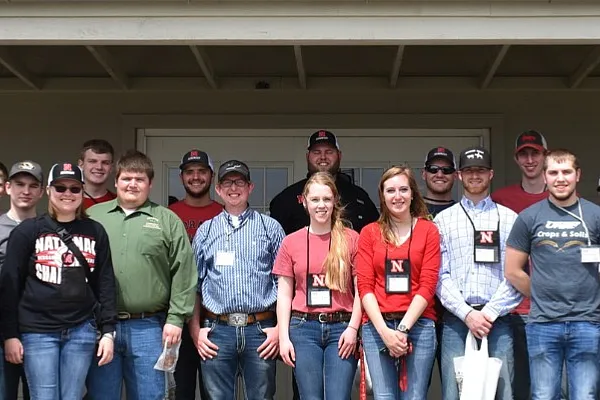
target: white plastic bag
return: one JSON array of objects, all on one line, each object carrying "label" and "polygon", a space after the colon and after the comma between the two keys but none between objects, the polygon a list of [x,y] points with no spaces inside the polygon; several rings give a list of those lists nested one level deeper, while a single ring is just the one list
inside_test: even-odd
[{"label": "white plastic bag", "polygon": [[495,396],[502,363],[501,359],[489,357],[487,336],[481,340],[481,349],[478,348],[477,341],[473,334],[469,331],[466,339],[465,348],[465,355],[461,357],[454,357],[454,364],[457,383],[459,388],[460,400],[494,400]]}]

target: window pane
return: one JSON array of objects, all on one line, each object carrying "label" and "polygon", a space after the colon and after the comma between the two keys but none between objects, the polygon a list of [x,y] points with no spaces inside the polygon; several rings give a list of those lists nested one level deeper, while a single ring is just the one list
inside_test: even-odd
[{"label": "window pane", "polygon": [[254,188],[250,196],[249,200],[250,206],[257,210],[257,211],[264,212],[264,168],[260,167],[250,167],[250,177],[254,184]]},{"label": "window pane", "polygon": [[182,200],[185,196],[185,190],[181,182],[180,175],[180,171],[178,167],[170,167],[168,171],[168,186],[169,204],[177,200]]},{"label": "window pane", "polygon": [[282,168],[267,168],[266,173],[266,194],[265,205],[267,208],[271,200],[278,194],[288,186],[288,172],[287,168],[280,167]]},{"label": "window pane", "polygon": [[384,171],[384,168],[363,168],[362,171],[361,182],[361,186],[369,195],[374,204],[378,207],[379,205],[379,200],[378,187],[379,181]]}]

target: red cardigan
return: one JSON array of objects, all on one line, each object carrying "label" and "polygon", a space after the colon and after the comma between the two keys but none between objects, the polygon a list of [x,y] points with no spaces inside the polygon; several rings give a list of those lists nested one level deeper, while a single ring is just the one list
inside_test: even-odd
[{"label": "red cardigan", "polygon": [[[382,313],[387,312],[406,312],[414,296],[419,293],[429,303],[422,316],[436,320],[436,313],[434,309],[434,297],[438,281],[441,259],[439,230],[433,222],[420,218],[416,223],[410,248],[411,274],[411,292],[406,294],[385,294],[385,266],[386,244],[383,239],[378,223],[374,222],[364,227],[360,234],[356,259],[356,268],[359,294],[361,299],[368,293],[374,293]],[[410,239],[409,237],[401,246],[388,245],[388,258],[393,259],[407,259]]]}]

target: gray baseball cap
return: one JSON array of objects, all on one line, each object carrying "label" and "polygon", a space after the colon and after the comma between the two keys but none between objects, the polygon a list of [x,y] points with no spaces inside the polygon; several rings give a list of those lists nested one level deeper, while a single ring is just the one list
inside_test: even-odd
[{"label": "gray baseball cap", "polygon": [[21,161],[14,164],[11,168],[9,173],[8,180],[11,180],[15,175],[23,173],[28,174],[32,176],[41,183],[43,182],[43,174],[41,166],[37,163],[29,160],[24,160],[26,161]]}]

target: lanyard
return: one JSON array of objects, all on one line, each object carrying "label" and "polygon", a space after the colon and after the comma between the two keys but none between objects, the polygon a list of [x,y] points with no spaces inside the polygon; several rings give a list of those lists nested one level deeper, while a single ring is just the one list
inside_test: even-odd
[{"label": "lanyard", "polygon": [[[464,212],[466,216],[473,228],[473,231],[477,231],[477,229],[476,229],[473,221],[471,218],[461,202],[461,203],[459,203]],[[496,207],[497,214],[498,218],[496,230],[499,231],[500,225],[500,217],[498,207]]]},{"label": "lanyard", "polygon": [[[410,233],[408,249],[408,257],[407,257],[409,265],[410,265],[410,252],[412,243],[413,233],[413,219],[411,216],[410,229]],[[388,260],[388,249],[389,245],[390,244],[386,243],[386,249],[385,260]],[[401,247],[403,243],[397,247]]]},{"label": "lanyard", "polygon": [[577,220],[581,222],[587,237],[588,246],[591,246],[591,240],[588,228],[583,218],[582,210],[580,201],[578,199],[578,209],[579,215],[577,215],[562,207],[557,205],[557,207]]},{"label": "lanyard", "polygon": [[[306,256],[307,264],[306,276],[307,288],[309,284],[310,272],[310,239],[309,241],[310,233],[310,227],[311,226],[307,227],[307,254]],[[329,246],[329,251],[331,248],[331,233],[330,231]]]}]

